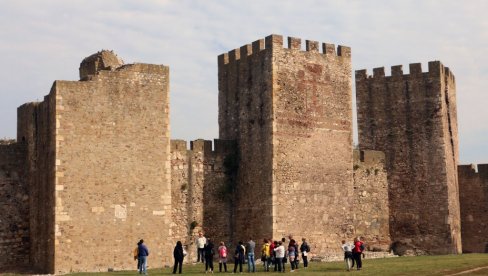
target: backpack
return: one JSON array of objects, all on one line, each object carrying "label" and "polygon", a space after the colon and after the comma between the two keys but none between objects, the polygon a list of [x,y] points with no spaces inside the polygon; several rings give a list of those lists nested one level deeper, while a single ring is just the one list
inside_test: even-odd
[{"label": "backpack", "polygon": [[360,247],[360,251],[363,252],[365,250],[365,246],[364,243],[361,243]]},{"label": "backpack", "polygon": [[227,248],[223,246],[222,246],[219,251],[219,254],[222,258],[226,258],[227,256]]}]

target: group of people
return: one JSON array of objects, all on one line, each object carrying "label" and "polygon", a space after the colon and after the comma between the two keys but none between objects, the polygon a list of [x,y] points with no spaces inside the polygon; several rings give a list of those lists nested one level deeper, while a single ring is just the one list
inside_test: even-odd
[{"label": "group of people", "polygon": [[[308,266],[308,256],[311,248],[303,237],[301,246],[289,235],[289,242],[287,247],[285,248],[286,239],[284,238],[280,241],[264,239],[261,251],[261,260],[265,271],[269,271],[271,266],[274,266],[274,271],[285,272],[285,263],[289,262],[291,267],[290,272],[298,269],[299,259],[299,255],[301,255],[305,270]],[[234,251],[234,267],[233,272],[236,273],[238,269],[241,274],[243,270],[243,265],[247,258],[248,272],[256,272],[256,265],[255,252],[256,242],[250,237],[245,246],[243,241],[239,241]],[[214,267],[215,247],[212,240],[203,236],[203,232],[199,232],[199,236],[196,238],[197,252],[197,262],[205,263],[205,273],[214,273]],[[228,249],[222,240],[216,249],[218,254],[219,272],[227,272]],[[181,274],[183,258],[187,254],[183,254],[182,242],[178,241],[174,251],[175,264],[173,270],[174,275],[178,270]]]},{"label": "group of people", "polygon": [[357,237],[356,239],[355,237],[353,244],[348,243],[347,244],[345,240],[342,240],[342,248],[344,252],[344,259],[346,266],[346,268],[348,271],[356,265],[358,271],[362,269],[362,257],[365,246],[363,242]]},{"label": "group of people", "polygon": [[144,243],[144,242],[143,238],[137,243],[137,247],[134,250],[134,260],[137,260],[137,268],[139,272],[139,274],[143,274],[147,275],[147,258],[149,255],[149,251],[147,247]]}]

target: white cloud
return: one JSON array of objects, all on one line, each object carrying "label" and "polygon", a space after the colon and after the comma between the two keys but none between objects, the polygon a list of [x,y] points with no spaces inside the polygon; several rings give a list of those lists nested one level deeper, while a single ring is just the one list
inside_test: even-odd
[{"label": "white cloud", "polygon": [[470,1],[469,5],[461,1],[297,1],[286,0],[264,1],[219,1],[215,0],[197,1],[121,1],[117,0],[95,1],[12,1],[0,0],[0,55],[3,61],[0,70],[0,136],[15,136],[16,107],[25,102],[42,99],[55,79],[77,79],[79,62],[85,57],[101,49],[114,49],[127,63],[136,61],[169,65],[171,72],[171,125],[174,138],[194,139],[200,137],[211,139],[218,136],[217,115],[217,55],[273,33],[352,46],[354,69],[358,69],[403,64],[406,70],[409,63],[422,62],[425,68],[429,60],[440,60],[455,72],[457,83],[461,157],[462,162],[488,162],[488,149],[486,145],[488,111],[485,107],[488,97],[484,90],[488,83],[488,58],[483,54],[488,45],[488,19],[484,16],[488,3],[484,1]]}]

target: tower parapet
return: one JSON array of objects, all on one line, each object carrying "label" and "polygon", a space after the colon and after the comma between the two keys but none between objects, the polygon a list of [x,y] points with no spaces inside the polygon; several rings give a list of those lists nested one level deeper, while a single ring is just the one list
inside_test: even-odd
[{"label": "tower parapet", "polygon": [[[455,89],[455,79],[451,71],[439,61],[428,62],[428,72],[423,72],[420,62],[409,64],[409,74],[404,73],[401,65],[391,66],[391,76],[386,76],[384,67],[374,68],[371,76],[364,70],[356,70],[356,90],[358,115],[359,145],[362,149],[380,150],[385,153],[390,193],[390,227],[393,242],[405,243],[416,250],[435,254],[457,253],[461,252],[459,201],[457,182],[458,146]],[[447,243],[442,237],[449,236]]]}]

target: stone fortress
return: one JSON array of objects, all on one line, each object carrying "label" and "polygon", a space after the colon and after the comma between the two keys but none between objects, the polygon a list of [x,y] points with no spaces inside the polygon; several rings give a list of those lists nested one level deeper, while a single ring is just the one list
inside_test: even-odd
[{"label": "stone fortress", "polygon": [[187,262],[195,259],[194,236],[202,230],[216,242],[225,241],[232,251],[237,241],[253,237],[261,247],[263,237],[277,239],[292,234],[296,240],[307,237],[315,260],[333,260],[341,257],[340,240],[363,236],[371,258],[390,254],[444,254],[488,251],[488,165],[459,165],[455,79],[452,72],[437,61],[429,62],[428,71],[423,73],[420,64],[410,64],[409,74],[404,74],[401,66],[393,66],[389,77],[383,68],[374,68],[372,77],[363,69],[355,73],[359,137],[359,149],[353,149],[351,48],[306,40],[304,51],[301,39],[289,37],[285,48],[282,36],[272,35],[218,56],[219,139],[190,141],[171,140],[169,118],[169,68],[163,65],[125,64],[111,51],[102,51],[84,59],[80,64],[80,81],[55,81],[44,101],[24,104],[18,108],[17,139],[0,141],[0,192],[2,200],[0,216],[0,271],[22,266],[39,273],[60,273],[135,269],[132,252],[139,238],[144,238],[150,250],[149,266],[160,267],[172,263],[172,249],[178,239],[188,246]]}]

